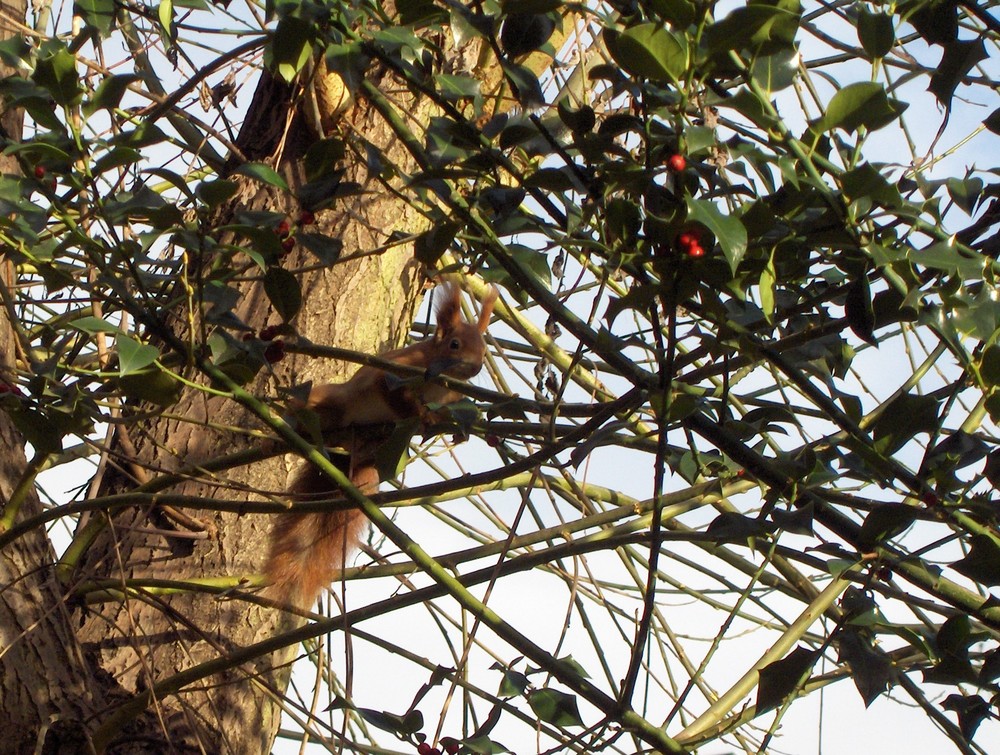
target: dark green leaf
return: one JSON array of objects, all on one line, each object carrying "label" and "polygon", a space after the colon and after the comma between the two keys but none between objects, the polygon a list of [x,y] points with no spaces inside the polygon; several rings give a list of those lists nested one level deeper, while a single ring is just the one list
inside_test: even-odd
[{"label": "dark green leaf", "polygon": [[878,652],[873,646],[865,631],[855,627],[845,627],[837,637],[838,659],[849,664],[851,677],[867,709],[878,696],[887,690],[893,679],[894,672],[892,664],[884,653]]},{"label": "dark green leaf", "polygon": [[886,178],[875,166],[866,161],[842,175],[840,181],[845,195],[851,202],[866,197],[886,207],[896,207],[902,204],[902,198],[898,188],[895,184],[891,184]]},{"label": "dark green leaf", "polygon": [[138,372],[149,366],[159,358],[159,350],[152,345],[144,344],[124,334],[120,334],[115,338],[119,361],[119,375],[124,376]]},{"label": "dark green leaf", "polygon": [[16,70],[24,67],[30,62],[33,49],[22,35],[14,35],[0,41],[0,61],[12,69]]},{"label": "dark green leaf", "polygon": [[432,0],[397,0],[396,8],[399,15],[399,23],[416,28],[420,28],[432,23],[447,20],[447,11]]},{"label": "dark green leaf", "polygon": [[775,528],[795,534],[810,536],[814,533],[814,520],[815,512],[814,507],[811,503],[788,512],[775,508],[771,513],[769,518]]},{"label": "dark green leaf", "polygon": [[953,95],[963,78],[980,62],[988,57],[983,40],[979,38],[972,40],[954,40],[946,44],[942,59],[931,77],[931,81],[928,88],[945,108],[950,108]]},{"label": "dark green leaf", "polygon": [[109,36],[116,23],[117,4],[116,0],[74,0],[73,13],[81,17],[86,25],[97,31],[101,38],[105,38]]},{"label": "dark green leaf", "polygon": [[713,62],[724,67],[728,65],[726,54],[732,50],[764,50],[765,54],[791,46],[798,28],[801,11],[799,2],[792,0],[791,2],[753,3],[737,7],[723,18],[707,27],[703,35],[706,48]]},{"label": "dark green leaf", "polygon": [[978,695],[965,695],[954,693],[948,696],[941,704],[942,708],[958,713],[959,727],[964,737],[968,740],[972,740],[981,722],[991,717],[992,713],[990,704]]},{"label": "dark green leaf", "polygon": [[590,107],[585,105],[575,110],[570,103],[568,97],[565,97],[557,103],[557,107],[559,118],[568,128],[575,133],[583,133],[592,131],[596,123],[596,118],[594,110]]},{"label": "dark green leaf", "polygon": [[917,10],[906,19],[914,26],[922,37],[929,43],[944,45],[957,38],[958,28],[958,0],[940,0],[936,1],[921,1],[913,4]]},{"label": "dark green leaf", "polygon": [[83,96],[83,92],[76,67],[76,58],[68,49],[61,47],[53,53],[38,60],[32,78],[35,83],[47,90],[49,94],[58,105],[71,106],[80,102]]},{"label": "dark green leaf", "polygon": [[342,181],[342,171],[337,171],[327,174],[323,177],[305,184],[299,188],[298,197],[302,207],[315,212],[332,206],[337,197],[346,195],[355,184]]},{"label": "dark green leaf", "polygon": [[991,683],[1000,677],[1000,647],[987,653],[980,668],[978,679],[979,683],[984,686]]},{"label": "dark green leaf", "polygon": [[491,186],[481,191],[477,198],[477,204],[487,210],[489,214],[501,218],[506,217],[515,212],[524,200],[526,193],[525,189],[519,187],[497,186]]},{"label": "dark green leaf", "polygon": [[397,479],[408,462],[410,444],[414,435],[419,429],[419,420],[413,419],[397,423],[389,437],[380,442],[375,453],[375,466],[379,473],[379,478],[384,480]]},{"label": "dark green leaf", "polygon": [[368,723],[382,730],[405,736],[415,734],[423,728],[423,717],[420,711],[414,710],[402,716],[384,711],[380,711],[364,708],[356,708],[357,713]]},{"label": "dark green leaf", "polygon": [[895,36],[892,16],[884,13],[874,13],[862,6],[857,23],[858,35],[863,48],[870,58],[882,58],[891,50],[895,42]]},{"label": "dark green leaf", "polygon": [[962,559],[951,564],[956,571],[981,585],[990,586],[1000,585],[1000,547],[994,538],[986,534],[972,535],[970,552]]},{"label": "dark green leaf", "polygon": [[480,736],[478,737],[473,737],[462,740],[463,749],[462,752],[467,752],[473,755],[500,755],[504,753],[510,753],[514,752],[508,749],[503,745],[490,739],[486,736]]},{"label": "dark green leaf", "polygon": [[967,176],[963,178],[952,177],[945,180],[948,192],[953,201],[967,214],[971,216],[975,211],[983,191],[984,185],[983,180],[977,177]]},{"label": "dark green leaf", "polygon": [[656,81],[679,82],[688,70],[689,54],[686,36],[673,33],[659,24],[647,23],[631,27],[620,33],[610,29],[605,29],[604,38],[612,57],[624,70],[636,76]]},{"label": "dark green leaf", "polygon": [[666,21],[675,29],[684,29],[694,23],[698,18],[698,8],[689,0],[651,0],[649,4],[653,11]]},{"label": "dark green leaf", "polygon": [[963,279],[980,279],[988,260],[980,255],[967,255],[957,246],[941,240],[923,249],[908,249],[906,258],[912,263],[958,276]]},{"label": "dark green leaf", "polygon": [[263,163],[250,162],[239,165],[233,172],[234,174],[243,175],[254,179],[262,183],[276,187],[285,191],[289,190],[288,185],[284,178],[271,167]]},{"label": "dark green leaf", "polygon": [[949,473],[964,468],[981,460],[985,457],[988,451],[988,447],[984,441],[976,436],[960,430],[956,430],[948,435],[932,449],[928,452],[921,472],[933,472],[936,476],[942,473]]},{"label": "dark green leaf", "polygon": [[521,104],[527,109],[534,109],[545,104],[544,94],[537,78],[531,70],[521,65],[504,62],[503,69],[510,81]]},{"label": "dark green leaf", "polygon": [[141,151],[127,147],[115,147],[112,151],[100,157],[93,166],[92,171],[94,175],[100,175],[108,171],[117,169],[121,167],[134,165],[142,161],[144,157]]},{"label": "dark green leaf", "polygon": [[944,622],[938,630],[934,638],[933,649],[936,661],[933,667],[924,670],[924,681],[930,683],[951,684],[974,681],[976,675],[969,658],[969,646],[974,642],[968,615],[961,614],[953,616]]},{"label": "dark green leaf", "polygon": [[161,407],[167,407],[175,404],[178,400],[184,387],[182,383],[167,372],[157,369],[139,371],[120,377],[118,382],[122,393],[130,400],[148,402]]},{"label": "dark green leaf", "polygon": [[689,197],[687,201],[688,209],[688,220],[702,224],[715,236],[734,276],[746,252],[747,246],[747,234],[746,229],[740,219],[733,215],[724,215],[715,203],[707,200],[694,199]]},{"label": "dark green leaf", "polygon": [[935,646],[940,655],[950,655],[958,657],[965,657],[972,640],[971,624],[968,615],[956,615],[945,621],[938,630],[935,637]]},{"label": "dark green leaf", "polygon": [[527,676],[510,668],[506,668],[497,695],[502,698],[513,697],[523,695],[530,685]]},{"label": "dark green leaf", "polygon": [[424,265],[430,267],[434,266],[443,254],[447,251],[461,227],[458,223],[447,221],[437,223],[429,230],[419,235],[414,243],[414,253],[417,259]]},{"label": "dark green leaf", "polygon": [[996,108],[983,122],[984,126],[990,131],[994,133],[1000,134],[1000,108]]},{"label": "dark green leaf", "polygon": [[756,708],[757,715],[779,706],[787,697],[799,688],[819,656],[818,652],[802,647],[798,647],[784,658],[768,665],[760,670]]},{"label": "dark green leaf", "polygon": [[454,102],[464,99],[479,101],[481,93],[480,88],[481,84],[479,80],[471,76],[466,75],[438,74],[435,78],[438,90],[444,99]]},{"label": "dark green leaf", "polygon": [[736,110],[762,129],[771,129],[780,123],[780,119],[775,116],[764,102],[752,91],[746,87],[741,87],[733,96],[716,102],[716,106],[731,108]]},{"label": "dark green leaf", "polygon": [[787,48],[771,55],[761,56],[755,59],[751,66],[751,75],[755,83],[769,93],[778,92],[792,85],[799,71],[800,52],[794,48]]},{"label": "dark green leaf", "polygon": [[831,99],[823,116],[814,125],[818,132],[830,131],[839,128],[852,133],[863,127],[869,130],[876,130],[887,125],[897,118],[907,108],[908,104],[889,98],[881,84],[877,82],[855,82],[838,90]]},{"label": "dark green leaf", "polygon": [[516,58],[534,51],[543,45],[551,36],[555,28],[555,19],[549,14],[511,13],[505,16],[501,32],[500,41],[503,49],[510,57]]},{"label": "dark green leaf", "polygon": [[342,171],[337,168],[345,153],[345,145],[342,139],[328,138],[317,141],[310,145],[302,162],[305,166],[307,180],[312,182],[333,174],[341,175]]},{"label": "dark green leaf", "polygon": [[93,334],[100,332],[109,333],[117,333],[121,330],[104,319],[91,316],[86,316],[70,322],[71,326],[88,333]]},{"label": "dark green leaf", "polygon": [[[624,197],[617,197],[610,200],[607,204],[605,214],[605,232],[610,241],[623,244],[627,247],[635,244],[642,226],[641,212],[637,203]],[[634,286],[632,291],[637,290]]]},{"label": "dark green leaf", "polygon": [[737,512],[722,512],[706,527],[706,534],[715,544],[728,543],[745,543],[749,540],[768,534],[766,528],[759,522]]},{"label": "dark green leaf", "polygon": [[876,448],[881,454],[888,455],[895,453],[919,433],[932,433],[938,428],[938,403],[932,396],[921,396],[904,393],[898,396],[889,403],[873,423],[872,434]]},{"label": "dark green leaf", "polygon": [[204,181],[198,185],[196,192],[196,196],[202,200],[208,207],[213,208],[218,207],[233,197],[239,189],[238,184],[234,181],[226,179],[215,179],[217,180]]},{"label": "dark green leaf", "polygon": [[858,535],[858,546],[864,550],[870,550],[876,546],[880,545],[906,530],[914,521],[918,512],[914,507],[900,503],[890,503],[875,507],[867,514]]},{"label": "dark green leaf", "polygon": [[285,81],[291,83],[312,56],[313,25],[301,18],[294,16],[285,16],[279,21],[265,50],[264,62],[267,67]]},{"label": "dark green leaf", "polygon": [[57,453],[62,447],[62,439],[65,433],[63,428],[45,413],[34,410],[26,406],[10,407],[4,406],[14,424],[28,443],[39,453]]},{"label": "dark green leaf", "polygon": [[532,274],[541,282],[550,288],[552,276],[547,257],[544,252],[522,245],[508,245],[508,251],[518,265]]},{"label": "dark green leaf", "polygon": [[991,452],[987,457],[987,461],[983,473],[986,478],[994,488],[1000,488],[1000,449]]},{"label": "dark green leaf", "polygon": [[578,708],[576,696],[552,689],[541,689],[528,692],[527,700],[532,710],[541,721],[560,727],[583,725]]},{"label": "dark green leaf", "polygon": [[304,233],[300,231],[296,236],[296,240],[320,261],[325,265],[333,265],[339,258],[343,249],[343,241],[320,233]]},{"label": "dark green leaf", "polygon": [[867,276],[861,274],[850,286],[847,293],[845,304],[845,313],[852,332],[862,340],[874,346],[877,342],[874,332],[875,318],[872,302],[869,282]]},{"label": "dark green leaf", "polygon": [[264,278],[264,290],[275,309],[285,322],[289,321],[298,313],[302,303],[302,295],[298,280],[291,272],[279,267],[269,267]]}]

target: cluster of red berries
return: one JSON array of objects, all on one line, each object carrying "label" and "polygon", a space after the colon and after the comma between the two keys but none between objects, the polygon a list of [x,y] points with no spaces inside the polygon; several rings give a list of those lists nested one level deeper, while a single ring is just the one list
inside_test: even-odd
[{"label": "cluster of red berries", "polygon": [[20,388],[16,385],[4,382],[0,382],[0,395],[10,393],[16,396],[22,397],[24,395]]},{"label": "cluster of red berries", "polygon": [[677,238],[677,245],[681,252],[692,258],[699,258],[705,255],[705,250],[701,244],[701,239],[697,233],[690,231],[686,231],[679,234]]},{"label": "cluster of red berries", "polygon": [[[283,340],[277,337],[279,333],[278,326],[271,325],[265,327],[256,335],[260,340],[268,343],[264,350],[264,357],[269,363],[273,364],[282,360],[285,356],[285,344]],[[247,342],[255,337],[254,332],[248,332],[243,335],[242,339]]]},{"label": "cluster of red berries", "polygon": [[[443,737],[440,743],[443,750],[450,755],[456,755],[460,749],[460,745],[459,741],[451,737]],[[426,742],[421,742],[417,748],[418,755],[442,755],[441,750],[432,746]]]},{"label": "cluster of red berries", "polygon": [[[274,232],[281,241],[282,250],[284,254],[288,254],[294,249],[295,243],[295,239],[291,232],[291,227],[287,219],[283,219],[274,227]],[[302,210],[296,222],[298,226],[305,226],[312,225],[315,221],[315,217],[314,213],[308,210]]]}]

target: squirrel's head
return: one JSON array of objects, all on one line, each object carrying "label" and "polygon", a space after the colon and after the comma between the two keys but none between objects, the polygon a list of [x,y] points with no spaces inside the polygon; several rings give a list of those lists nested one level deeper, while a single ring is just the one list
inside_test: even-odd
[{"label": "squirrel's head", "polygon": [[436,309],[437,328],[434,337],[436,349],[435,358],[427,371],[432,375],[444,374],[461,379],[468,379],[479,373],[484,362],[486,348],[484,338],[498,293],[496,287],[492,286],[483,301],[478,319],[475,323],[466,322],[461,316],[460,299],[460,290],[455,284],[446,284],[441,290],[443,297]]}]

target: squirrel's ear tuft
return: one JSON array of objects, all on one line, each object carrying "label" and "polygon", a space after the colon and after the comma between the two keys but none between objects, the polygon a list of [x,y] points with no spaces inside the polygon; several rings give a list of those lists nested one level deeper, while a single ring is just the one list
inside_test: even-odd
[{"label": "squirrel's ear tuft", "polygon": [[455,330],[461,322],[460,289],[454,283],[447,283],[438,288],[438,294],[441,298],[437,305],[435,310],[438,332]]},{"label": "squirrel's ear tuft", "polygon": [[494,308],[494,305],[498,297],[498,289],[494,284],[490,284],[488,292],[482,301],[481,309],[478,321],[478,329],[480,333],[485,334]]}]

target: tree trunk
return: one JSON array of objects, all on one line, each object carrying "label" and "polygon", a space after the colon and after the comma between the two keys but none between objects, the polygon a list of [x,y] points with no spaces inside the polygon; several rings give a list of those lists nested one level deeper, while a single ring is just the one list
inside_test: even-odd
[{"label": "tree trunk", "polygon": [[[33,528],[11,546],[0,549],[0,723],[4,752],[35,752],[36,741],[44,741],[47,747],[64,747],[72,751],[85,743],[81,722],[96,711],[99,685],[87,664],[71,623],[71,611],[53,573],[54,555],[44,528]],[[24,452],[24,440],[6,412],[0,412],[0,497],[5,524],[0,530],[39,514],[42,508],[29,479],[22,490],[21,486],[30,472]],[[13,384],[16,344],[15,326],[6,316],[0,320],[0,381],[6,386]],[[10,108],[0,116],[0,128],[5,140],[20,141],[24,113]],[[4,23],[3,18],[25,18],[26,2],[8,2],[0,19],[0,38],[6,39],[20,32]],[[11,292],[14,278],[12,261],[4,257],[0,274],[4,288]],[[21,172],[16,158],[2,153],[0,157],[0,171],[8,175]],[[0,63],[0,78],[15,74],[13,70]],[[19,400],[6,392],[6,401]]]},{"label": "tree trunk", "polygon": [[[410,245],[399,245],[379,253],[395,230],[409,235],[422,230],[422,217],[366,173],[365,165],[348,165],[344,181],[358,181],[364,191],[317,215],[317,228],[343,242],[343,256],[358,259],[303,273],[300,278],[305,305],[293,324],[300,338],[370,353],[398,345],[406,336],[422,286]],[[162,599],[143,595],[141,591],[122,591],[122,597],[86,607],[80,637],[126,694],[135,694],[180,671],[222,657],[289,626],[284,614],[246,601],[198,593],[181,593]],[[179,579],[254,575],[262,570],[271,517],[204,511],[191,512],[207,520],[204,532],[180,530],[157,511],[139,508],[105,518],[106,526],[89,551],[80,579]],[[156,700],[155,728],[137,740],[113,742],[115,751],[151,752],[151,741],[159,742],[163,750],[226,753],[268,752],[277,732],[288,665],[296,652],[295,646],[215,676],[176,695]],[[259,429],[259,422],[241,405],[191,389],[165,417],[129,426],[122,453],[134,444],[140,468],[172,472],[261,443],[259,438],[227,428]],[[267,495],[280,497],[295,463],[280,456],[212,478],[183,482],[170,491],[193,496],[267,500]],[[249,158],[264,159],[286,119],[291,90],[265,74],[238,142]],[[290,356],[251,386],[256,395],[274,396],[279,385],[343,379],[350,367]],[[352,132],[362,134],[394,163],[407,166],[410,159],[372,110],[359,106],[346,114]],[[294,191],[302,182],[301,157],[315,137],[296,114],[277,164]],[[255,329],[280,322],[258,282],[244,284],[236,314]],[[287,196],[246,182],[238,208],[283,211],[292,219],[300,213]],[[120,474],[106,480],[104,492],[126,490],[135,483]],[[288,270],[316,264],[301,250],[287,257]]]}]

